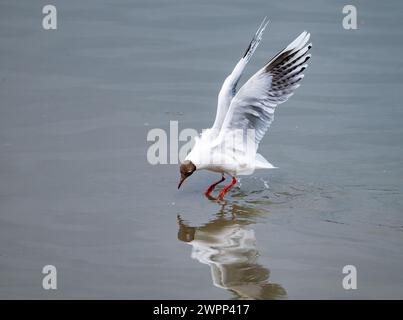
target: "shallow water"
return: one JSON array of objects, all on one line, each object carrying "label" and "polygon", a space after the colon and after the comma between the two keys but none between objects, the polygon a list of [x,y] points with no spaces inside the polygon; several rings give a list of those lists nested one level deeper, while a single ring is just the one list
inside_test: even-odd
[{"label": "shallow water", "polygon": [[[403,63],[401,59],[403,26],[402,3],[357,2],[359,30],[343,30],[342,5],[336,2],[262,1],[121,1],[55,1],[59,14],[57,31],[44,31],[41,27],[43,1],[2,1],[0,8],[0,298],[143,298],[184,299],[403,298],[402,140],[403,136],[401,97]],[[276,110],[276,118],[258,151],[280,168],[244,177],[221,204],[207,199],[201,193],[218,175],[206,172],[196,173],[177,191],[178,165],[150,165],[147,161],[147,132],[153,128],[168,129],[170,120],[179,120],[179,128],[207,128],[213,121],[217,94],[222,81],[235,64],[265,14],[273,21],[247,70],[244,80],[306,28],[312,34],[313,56],[302,85],[291,99]],[[49,264],[56,265],[58,273],[58,290],[42,290],[42,267]],[[344,265],[356,265],[358,290],[343,290]]]}]

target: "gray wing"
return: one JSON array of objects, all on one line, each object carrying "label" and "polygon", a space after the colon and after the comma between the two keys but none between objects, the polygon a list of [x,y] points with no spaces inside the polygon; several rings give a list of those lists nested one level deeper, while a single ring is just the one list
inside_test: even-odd
[{"label": "gray wing", "polygon": [[273,120],[276,106],[287,101],[289,97],[293,95],[294,91],[299,85],[300,80],[304,77],[303,73],[307,66],[307,62],[310,57],[309,51],[312,45],[308,44],[310,34],[305,31],[289,45],[268,62],[265,66],[250,78],[241,88],[232,100],[220,132],[222,138],[228,130],[244,129],[242,130],[254,129],[256,149]]},{"label": "gray wing", "polygon": [[218,133],[222,126],[222,124],[228,111],[231,101],[236,93],[236,87],[243,73],[244,69],[258,46],[262,38],[263,33],[269,21],[267,21],[265,17],[255,34],[245,52],[243,56],[239,61],[229,76],[225,80],[222,86],[218,96],[217,111],[215,120],[212,128],[216,130]]}]

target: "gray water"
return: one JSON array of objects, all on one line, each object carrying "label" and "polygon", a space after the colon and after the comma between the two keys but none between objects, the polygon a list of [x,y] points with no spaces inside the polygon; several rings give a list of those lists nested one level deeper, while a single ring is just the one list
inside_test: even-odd
[{"label": "gray water", "polygon": [[[322,298],[326,299],[403,298],[403,188],[402,62],[403,2],[355,1],[358,12],[358,30],[345,30],[342,26],[342,3],[335,1],[128,1],[51,1],[58,8],[58,30],[42,30],[42,7],[50,1],[2,1],[0,8],[0,298],[56,298],[267,299]],[[179,120],[179,129],[192,128],[200,130],[211,125],[214,118],[217,94],[223,80],[237,62],[265,14],[271,23],[243,78],[244,81],[303,30],[310,31],[313,45],[311,62],[302,85],[288,102],[277,108],[275,121],[260,146],[260,153],[280,169],[258,172],[245,178],[219,203],[206,199],[202,193],[208,185],[219,178],[213,173],[197,172],[177,191],[178,165],[151,165],[147,162],[147,133],[153,128],[169,129],[169,121]],[[44,290],[42,269],[46,264],[57,267],[57,290]],[[354,265],[357,270],[357,290],[345,290],[342,285],[344,265]]]}]

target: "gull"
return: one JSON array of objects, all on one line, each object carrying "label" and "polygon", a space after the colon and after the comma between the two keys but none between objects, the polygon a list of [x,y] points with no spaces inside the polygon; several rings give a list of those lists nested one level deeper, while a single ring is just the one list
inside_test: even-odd
[{"label": "gull", "polygon": [[222,200],[226,192],[237,183],[236,175],[251,175],[255,169],[271,169],[275,167],[257,152],[258,146],[273,120],[276,107],[290,98],[304,77],[304,71],[307,67],[307,62],[311,56],[308,52],[312,46],[309,42],[310,34],[304,30],[298,37],[271,59],[258,71],[237,91],[237,85],[247,64],[261,41],[263,33],[269,21],[264,18],[244,54],[231,73],[225,80],[219,93],[215,120],[211,128],[203,131],[199,137],[195,137],[195,143],[192,149],[180,166],[180,177],[178,190],[185,180],[197,170],[208,170],[214,172],[221,173],[221,179],[210,186],[205,192],[206,197],[215,199],[210,194],[218,184],[225,180],[225,173],[232,178],[232,182],[222,189],[216,200]]},{"label": "gull", "polygon": [[[225,203],[215,218],[200,226],[191,226],[178,215],[177,219],[179,227],[178,234],[178,239],[192,246],[191,258],[209,266],[214,286],[227,290],[235,294],[238,298],[247,299],[270,299],[284,297],[286,294],[285,290],[278,284],[269,281],[270,270],[258,263],[259,251],[257,247],[255,232],[250,227],[259,211],[246,207],[233,206],[226,208],[227,204]],[[226,213],[231,213],[229,218]],[[251,275],[259,275],[252,278]]]}]

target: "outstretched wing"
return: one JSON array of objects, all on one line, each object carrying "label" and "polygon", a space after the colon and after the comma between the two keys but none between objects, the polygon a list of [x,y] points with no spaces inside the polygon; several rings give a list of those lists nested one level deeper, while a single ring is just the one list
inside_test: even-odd
[{"label": "outstretched wing", "polygon": [[276,106],[288,100],[288,99],[299,85],[300,80],[304,77],[303,73],[307,66],[307,62],[310,57],[309,51],[312,45],[308,44],[310,34],[305,31],[289,45],[272,59],[246,82],[232,100],[220,132],[220,137],[224,137],[228,130],[244,129],[242,130],[253,129],[255,136],[255,144],[256,148],[273,120]]},{"label": "outstretched wing", "polygon": [[225,80],[219,93],[218,98],[217,111],[215,120],[212,128],[217,134],[221,128],[226,115],[230,105],[232,99],[236,93],[236,87],[239,80],[243,72],[245,67],[249,61],[259,44],[262,38],[263,31],[264,31],[269,21],[266,21],[266,17],[265,17],[250,43],[246,51],[229,76]]}]

